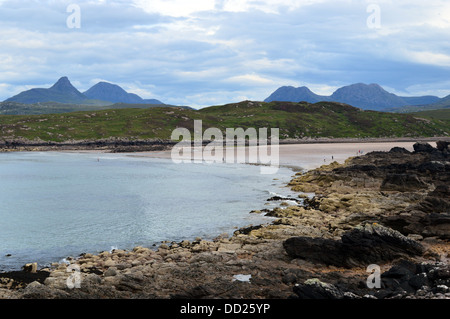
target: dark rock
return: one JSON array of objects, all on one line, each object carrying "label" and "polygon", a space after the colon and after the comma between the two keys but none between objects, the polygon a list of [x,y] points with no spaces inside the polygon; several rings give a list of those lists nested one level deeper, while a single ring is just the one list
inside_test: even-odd
[{"label": "dark rock", "polygon": [[429,186],[416,175],[406,174],[389,174],[384,179],[380,188],[381,191],[391,191],[408,192],[426,188]]},{"label": "dark rock", "polygon": [[394,147],[388,152],[392,153],[396,153],[411,154],[409,153],[411,152],[406,149],[402,147]]},{"label": "dark rock", "polygon": [[431,291],[434,293],[438,293],[439,289],[450,284],[450,265],[441,263],[442,264],[415,264],[409,261],[402,260],[381,275],[382,289],[375,294],[377,298],[394,298],[397,296],[415,295],[421,291]]},{"label": "dark rock", "polygon": [[447,150],[450,145],[450,142],[446,141],[438,141],[436,142],[437,148],[438,150],[442,151]]},{"label": "dark rock", "polygon": [[363,227],[357,227],[343,235],[340,241],[320,238],[298,237],[294,237],[287,240],[283,243],[283,246],[290,257],[304,259],[315,262],[331,265],[348,267],[359,266],[366,266],[370,264],[375,263],[394,260],[398,258],[422,255],[425,252],[423,246],[419,243],[406,237],[399,232],[377,224],[367,224]]},{"label": "dark rock", "polygon": [[320,196],[315,196],[311,198],[305,198],[303,204],[305,208],[318,209],[319,209],[321,203],[320,200]]},{"label": "dark rock", "polygon": [[415,290],[417,290],[425,286],[427,286],[429,285],[429,281],[426,274],[425,273],[422,273],[418,274],[409,279],[408,284]]},{"label": "dark rock", "polygon": [[303,284],[299,284],[294,287],[294,291],[299,299],[344,299],[344,292],[335,286],[331,284],[325,283],[317,279],[309,279]]},{"label": "dark rock", "polygon": [[234,234],[244,234],[246,235],[250,233],[251,231],[256,230],[257,230],[263,227],[262,225],[258,225],[256,226],[252,226],[240,228],[240,229],[235,231]]},{"label": "dark rock", "polygon": [[45,280],[50,274],[48,271],[38,271],[34,273],[23,271],[14,271],[12,272],[0,273],[0,279],[3,278],[11,279],[14,282],[13,287],[17,287],[30,284],[30,283],[35,281],[41,283],[43,283]]},{"label": "dark rock", "polygon": [[413,147],[415,152],[417,153],[421,152],[428,153],[434,152],[432,151],[436,150],[436,149],[432,147],[429,143],[419,142],[418,142],[413,145]]},{"label": "dark rock", "polygon": [[418,171],[425,173],[433,173],[444,172],[446,171],[446,167],[445,163],[437,161],[429,161],[421,164],[417,167]]},{"label": "dark rock", "polygon": [[342,242],[333,240],[321,238],[301,237],[293,237],[286,240],[283,245],[288,255],[293,258],[300,258],[319,263],[335,265],[342,265],[344,262],[344,258],[342,250]]},{"label": "dark rock", "polygon": [[418,256],[424,254],[424,247],[419,243],[406,237],[399,232],[389,228],[376,224],[367,224],[363,227],[357,227],[342,236],[343,249],[347,255],[347,264],[366,265],[383,261],[388,261],[403,257]]},{"label": "dark rock", "polygon": [[407,280],[413,277],[416,273],[417,269],[416,264],[406,260],[403,260],[393,266],[387,271],[382,274],[383,279],[384,278],[393,278],[397,279],[402,278]]}]

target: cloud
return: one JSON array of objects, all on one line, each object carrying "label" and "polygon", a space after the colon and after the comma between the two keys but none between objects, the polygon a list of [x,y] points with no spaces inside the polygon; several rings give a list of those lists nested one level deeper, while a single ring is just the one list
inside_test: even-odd
[{"label": "cloud", "polygon": [[[31,85],[43,87],[55,82],[60,76],[68,76],[82,92],[94,84],[93,79],[102,79],[119,85],[146,98],[157,98],[167,103],[198,106],[227,103],[242,98],[263,100],[281,85],[308,86],[319,94],[330,94],[337,87],[358,82],[377,83],[401,92],[434,93],[443,96],[450,93],[445,87],[450,67],[450,45],[445,41],[450,35],[450,4],[444,0],[416,1],[371,0],[365,1],[337,0],[243,0],[202,0],[198,1],[170,0],[135,1],[115,0],[76,0],[81,10],[81,29],[69,29],[66,24],[68,5],[76,2],[71,0],[17,1],[5,0],[0,2],[0,101]],[[373,29],[367,26],[367,6],[375,3],[380,7],[381,28]]]}]

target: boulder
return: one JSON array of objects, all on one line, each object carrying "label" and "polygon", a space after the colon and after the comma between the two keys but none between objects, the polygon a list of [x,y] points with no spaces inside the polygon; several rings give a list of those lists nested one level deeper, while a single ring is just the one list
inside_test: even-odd
[{"label": "boulder", "polygon": [[402,147],[393,147],[390,151],[390,153],[410,154],[410,152],[406,149]]},{"label": "boulder", "polygon": [[344,263],[345,259],[342,253],[342,242],[333,240],[321,238],[301,237],[293,237],[286,240],[283,244],[283,246],[289,256],[293,258],[298,258],[310,261],[324,264],[341,265]]},{"label": "boulder", "polygon": [[450,266],[445,263],[426,263],[416,264],[406,260],[402,260],[395,264],[387,271],[381,274],[382,289],[375,294],[379,298],[387,298],[406,292],[410,294],[416,294],[422,290],[428,290],[431,292],[437,293],[440,285],[450,285]]},{"label": "boulder", "polygon": [[343,299],[345,296],[343,292],[335,286],[331,284],[322,282],[316,278],[306,280],[303,284],[295,285],[294,290],[299,299]]},{"label": "boulder", "polygon": [[428,143],[422,142],[418,142],[413,145],[413,147],[415,152],[417,153],[421,152],[426,153],[430,153],[434,151],[435,149]]},{"label": "boulder", "polygon": [[354,264],[356,266],[366,266],[373,263],[388,261],[403,257],[421,256],[425,250],[421,244],[403,235],[399,232],[387,227],[377,224],[367,224],[362,227],[357,227],[343,235],[341,239],[344,253],[347,256],[346,261],[347,266]]},{"label": "boulder", "polygon": [[365,226],[357,227],[343,235],[340,240],[335,240],[319,238],[303,237],[296,237],[290,238],[282,244],[290,258],[299,258],[328,265],[351,267],[358,266],[363,267],[375,263],[390,261],[404,257],[420,256],[424,253],[424,249],[421,244],[411,239],[406,237],[399,232],[377,224],[366,224]]},{"label": "boulder", "polygon": [[438,150],[442,151],[447,150],[450,145],[450,142],[448,141],[438,141],[436,142],[437,148]]}]

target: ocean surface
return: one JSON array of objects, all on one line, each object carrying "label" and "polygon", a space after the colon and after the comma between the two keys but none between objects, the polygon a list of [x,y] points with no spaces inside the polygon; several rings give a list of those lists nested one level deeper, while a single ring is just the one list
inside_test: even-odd
[{"label": "ocean surface", "polygon": [[131,249],[136,246],[153,247],[166,240],[171,241],[192,240],[197,237],[211,239],[223,233],[231,235],[237,227],[267,223],[273,220],[258,214],[249,214],[251,210],[263,209],[275,204],[266,200],[276,194],[288,196],[292,193],[285,186],[295,172],[287,168],[281,168],[276,175],[261,175],[259,166],[240,164],[176,164],[166,159],[155,159],[123,154],[109,154],[58,152],[0,153],[0,272],[20,269],[26,263],[37,262],[40,269],[54,262],[60,262],[67,257],[76,257],[83,253],[95,253],[116,248],[121,249]]}]

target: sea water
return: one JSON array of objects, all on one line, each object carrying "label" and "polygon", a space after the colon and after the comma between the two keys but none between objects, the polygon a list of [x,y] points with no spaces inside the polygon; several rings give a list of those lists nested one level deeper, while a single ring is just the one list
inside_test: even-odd
[{"label": "sea water", "polygon": [[294,173],[289,168],[281,168],[276,175],[262,175],[257,165],[217,163],[213,164],[175,164],[169,159],[158,159],[120,154],[57,152],[21,152],[0,154],[0,271],[18,270],[26,263],[37,262],[40,268],[58,262],[69,256],[77,256],[82,253],[98,253],[112,248],[131,249],[136,246],[152,247],[163,241],[177,241],[199,237],[211,239],[223,233],[231,234],[239,227],[270,222],[269,218],[259,214],[250,214],[249,211],[266,208],[268,198],[274,194],[289,195],[289,191],[285,186]]}]

